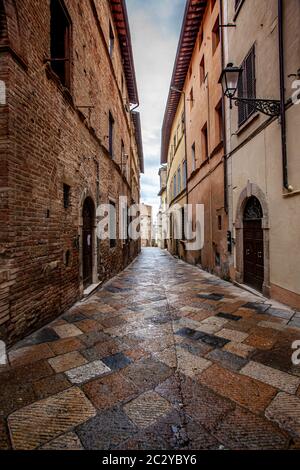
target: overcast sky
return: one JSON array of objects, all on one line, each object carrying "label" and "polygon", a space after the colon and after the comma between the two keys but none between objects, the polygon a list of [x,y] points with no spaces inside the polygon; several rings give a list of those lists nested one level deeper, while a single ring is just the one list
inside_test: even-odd
[{"label": "overcast sky", "polygon": [[126,0],[128,11],[139,94],[141,104],[139,109],[141,113],[145,167],[145,174],[142,178],[142,188],[141,201],[154,206],[154,216],[158,212],[159,200],[157,196],[159,190],[159,181],[158,172],[160,164],[160,147],[162,122],[178,43],[186,0]]}]

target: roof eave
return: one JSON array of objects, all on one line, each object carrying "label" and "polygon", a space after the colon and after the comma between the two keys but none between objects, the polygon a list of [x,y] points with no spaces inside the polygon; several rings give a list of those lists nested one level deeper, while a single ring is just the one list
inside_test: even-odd
[{"label": "roof eave", "polygon": [[[161,164],[167,163],[168,157],[168,149],[172,124],[177,110],[180,99],[180,93],[172,90],[171,87],[173,86],[180,90],[183,89],[192,56],[200,27],[208,1],[209,0],[187,0],[185,10],[180,37],[175,60],[170,87],[164,118],[162,130],[161,160]],[[184,44],[186,40],[188,46]]]},{"label": "roof eave", "polygon": [[138,152],[139,159],[140,165],[140,172],[144,174],[144,156],[143,152],[142,135],[141,126],[140,113],[133,110],[132,115],[132,116],[135,128],[135,134]]},{"label": "roof eave", "polygon": [[112,14],[116,28],[117,29],[120,47],[123,60],[123,64],[127,86],[129,99],[130,103],[134,105],[139,105],[139,100],[138,93],[135,70],[131,38],[128,16],[126,4],[126,0],[110,0],[110,5]]}]

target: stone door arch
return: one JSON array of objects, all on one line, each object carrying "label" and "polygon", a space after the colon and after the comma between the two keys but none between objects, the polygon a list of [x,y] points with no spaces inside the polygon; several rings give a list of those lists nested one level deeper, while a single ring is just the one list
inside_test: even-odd
[{"label": "stone door arch", "polygon": [[269,214],[267,201],[264,193],[257,184],[249,182],[246,188],[241,193],[237,204],[235,225],[236,235],[236,281],[240,283],[245,283],[244,248],[244,224],[245,210],[250,198],[256,198],[259,202],[262,211],[261,224],[263,243],[263,248],[262,252],[263,260],[262,264],[263,266],[263,276],[264,278],[262,287],[262,291],[265,296],[270,296],[270,264],[269,247],[270,243],[269,238]]},{"label": "stone door arch", "polygon": [[80,209],[79,239],[80,241],[79,245],[80,267],[80,290],[82,292],[90,286],[98,283],[98,259],[97,231],[96,208],[93,197],[88,192],[84,192],[83,196],[81,200]]}]

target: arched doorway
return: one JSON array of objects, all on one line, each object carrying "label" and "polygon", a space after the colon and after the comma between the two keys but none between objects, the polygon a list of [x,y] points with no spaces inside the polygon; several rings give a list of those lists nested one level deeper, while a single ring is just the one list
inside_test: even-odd
[{"label": "arched doorway", "polygon": [[94,215],[95,209],[93,201],[90,197],[87,197],[84,202],[82,212],[82,263],[83,285],[84,289],[93,283],[93,269],[94,229]]},{"label": "arched doorway", "polygon": [[259,201],[255,196],[251,196],[246,203],[243,216],[243,237],[244,259],[244,283],[261,291],[263,290],[264,280],[264,235],[262,222],[263,220],[263,212],[262,207]]}]

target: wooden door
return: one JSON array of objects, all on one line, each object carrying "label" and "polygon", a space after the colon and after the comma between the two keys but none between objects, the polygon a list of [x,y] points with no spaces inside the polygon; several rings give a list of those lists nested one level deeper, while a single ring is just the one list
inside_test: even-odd
[{"label": "wooden door", "polygon": [[83,284],[85,288],[92,284],[93,260],[93,236],[94,214],[94,208],[93,203],[91,199],[87,198],[84,204],[83,209],[83,264]]},{"label": "wooden door", "polygon": [[262,210],[259,201],[252,196],[247,203],[244,215],[244,282],[250,286],[262,291],[264,280],[264,239],[262,225]]}]

